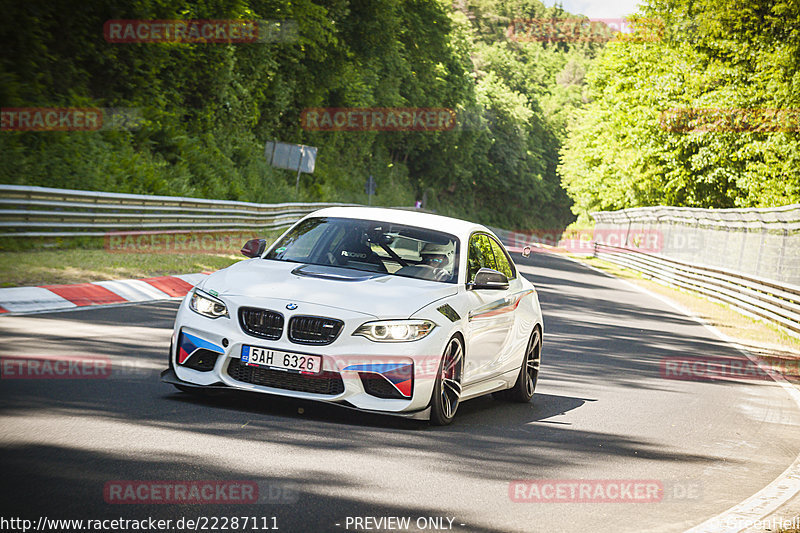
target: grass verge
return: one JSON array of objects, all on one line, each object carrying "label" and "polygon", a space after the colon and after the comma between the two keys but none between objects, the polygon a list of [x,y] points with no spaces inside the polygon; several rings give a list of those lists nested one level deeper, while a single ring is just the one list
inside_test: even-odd
[{"label": "grass verge", "polygon": [[67,284],[120,279],[131,279],[217,270],[229,266],[244,257],[230,254],[159,254],[109,253],[103,250],[90,250],[73,249],[26,252],[3,252],[0,256],[0,286],[5,287],[30,286],[53,284]]},{"label": "grass verge", "polygon": [[[0,251],[0,287],[12,287],[57,284],[68,284],[121,279],[132,279],[220,270],[242,259],[238,249],[245,242],[237,240],[224,241],[225,246],[203,253],[200,248],[195,247],[186,252],[180,252],[173,250],[169,253],[152,251],[153,240],[122,242],[115,248],[104,247],[102,240],[84,243],[84,247],[14,250]],[[281,234],[283,230],[277,230],[261,236],[271,243]],[[154,242],[165,250],[170,243],[162,239]]]}]

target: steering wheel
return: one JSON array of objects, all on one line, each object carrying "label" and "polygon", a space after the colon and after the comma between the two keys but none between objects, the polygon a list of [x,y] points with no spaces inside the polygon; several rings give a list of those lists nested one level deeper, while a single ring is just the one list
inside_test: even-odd
[{"label": "steering wheel", "polygon": [[442,268],[434,268],[433,275],[433,279],[436,281],[445,281],[449,280],[451,276],[448,271]]}]

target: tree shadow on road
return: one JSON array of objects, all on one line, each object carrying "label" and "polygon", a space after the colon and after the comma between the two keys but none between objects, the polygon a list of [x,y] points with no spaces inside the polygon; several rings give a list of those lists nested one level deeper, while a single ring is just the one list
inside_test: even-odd
[{"label": "tree shadow on road", "polygon": [[[357,488],[345,477],[319,471],[298,471],[281,476],[265,472],[255,477],[244,460],[241,469],[197,463],[191,455],[162,457],[135,455],[52,445],[8,445],[0,447],[3,459],[2,494],[0,516],[30,519],[35,525],[39,517],[45,516],[51,519],[84,519],[173,520],[171,531],[177,531],[174,522],[183,517],[195,520],[199,517],[258,517],[258,526],[271,526],[273,515],[280,531],[300,532],[345,529],[335,524],[344,524],[347,516],[372,516],[453,517],[453,512],[439,507],[435,502],[419,505],[402,505],[358,499],[342,495]],[[107,503],[104,496],[104,487],[107,482],[143,480],[164,483],[193,480],[208,481],[256,482],[262,499],[259,503],[152,504],[121,504]],[[484,525],[470,523],[467,530],[488,533],[501,531]],[[270,488],[277,497],[268,498]]]}]

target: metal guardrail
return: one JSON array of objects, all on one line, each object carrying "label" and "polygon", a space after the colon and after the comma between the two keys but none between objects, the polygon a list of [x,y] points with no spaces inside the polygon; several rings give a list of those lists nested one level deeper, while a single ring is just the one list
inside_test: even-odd
[{"label": "metal guardrail", "polygon": [[110,232],[131,231],[162,231],[185,230],[201,232],[224,232],[285,227],[307,214],[325,207],[356,205],[335,203],[297,203],[265,204],[180,197],[127,194],[72,190],[31,186],[0,185],[0,237],[57,237],[104,236]]},{"label": "metal guardrail", "polygon": [[624,267],[638,271],[656,280],[675,286],[702,294],[710,299],[723,302],[746,314],[765,319],[779,326],[795,336],[800,336],[800,286],[770,280],[721,268],[696,265],[627,248],[595,243],[595,256]]},{"label": "metal guardrail", "polygon": [[[266,204],[167,196],[156,196],[71,190],[30,186],[0,185],[0,237],[54,237],[105,236],[111,232],[132,231],[172,231],[227,232],[285,227],[307,214],[323,207],[354,205],[334,203],[296,203]],[[673,258],[646,253],[629,248],[595,243],[595,255],[625,267],[634,269],[668,284],[698,292],[712,299],[724,302],[743,312],[769,320],[796,335],[800,335],[800,286],[714,266],[701,266]],[[764,210],[741,210],[742,213],[719,215],[714,225],[728,228],[731,224],[747,226],[766,223]],[[794,229],[798,205],[774,210],[770,216]],[[642,208],[640,212],[623,214],[630,230],[633,220],[652,217],[662,221],[665,213],[654,208]],[[598,223],[612,224],[621,222],[623,215],[616,213],[595,213]],[[508,240],[510,233],[498,230],[501,239]],[[697,217],[696,210],[683,210],[687,216]]]}]

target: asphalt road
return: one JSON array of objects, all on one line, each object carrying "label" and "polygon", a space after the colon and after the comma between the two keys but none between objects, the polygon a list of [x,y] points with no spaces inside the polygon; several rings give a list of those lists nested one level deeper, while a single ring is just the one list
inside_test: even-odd
[{"label": "asphalt road", "polygon": [[[276,524],[280,531],[362,531],[379,529],[354,528],[354,517],[411,517],[411,530],[419,530],[419,517],[450,517],[453,531],[682,531],[739,503],[772,481],[794,460],[800,450],[800,412],[786,393],[777,385],[761,381],[704,382],[663,379],[659,366],[665,358],[685,355],[742,359],[737,352],[670,307],[618,281],[558,257],[536,254],[519,267],[537,285],[546,321],[541,379],[532,405],[510,405],[486,397],[463,403],[453,426],[439,428],[395,418],[367,415],[336,407],[254,395],[196,399],[159,382],[177,303],[169,302],[0,318],[0,356],[109,356],[113,371],[106,379],[61,380],[7,379],[0,381],[0,473],[2,517],[98,519],[127,518],[268,517],[259,526]],[[172,505],[108,504],[103,497],[105,484],[121,480],[254,480],[273,500],[256,504]],[[665,489],[663,500],[652,503],[518,503],[509,498],[509,484],[515,480],[658,480]]]}]

